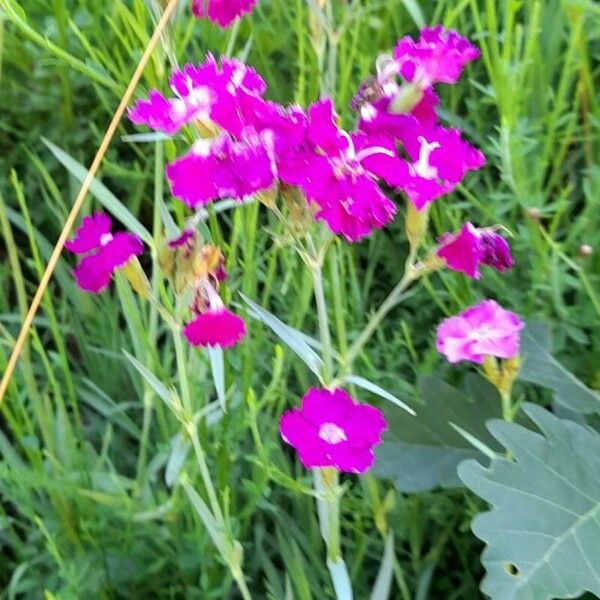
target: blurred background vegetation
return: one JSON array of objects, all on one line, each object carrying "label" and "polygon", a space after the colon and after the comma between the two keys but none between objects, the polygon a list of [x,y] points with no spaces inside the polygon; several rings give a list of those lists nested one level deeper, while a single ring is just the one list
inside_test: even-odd
[{"label": "blurred background vegetation", "polygon": [[[468,219],[480,226],[500,223],[509,230],[517,267],[502,276],[488,269],[476,284],[450,271],[432,276],[386,320],[357,362],[357,372],[414,405],[418,377],[434,372],[456,383],[465,369],[449,368],[434,350],[435,325],[442,319],[487,295],[523,316],[552,325],[554,354],[591,388],[600,389],[600,5],[590,0],[357,0],[336,5],[336,14],[348,22],[339,41],[335,101],[344,126],[352,127],[354,117],[347,106],[358,84],[372,71],[376,57],[425,23],[441,23],[470,38],[483,52],[456,86],[441,87],[443,123],[458,126],[487,155],[487,165],[432,208],[432,239]],[[229,598],[238,593],[183,492],[165,483],[165,470],[188,467],[180,428],[122,355],[125,348],[168,383],[175,374],[173,341],[159,328],[149,337],[143,310],[122,310],[138,303],[121,285],[96,298],[79,293],[70,278],[71,256],[63,256],[2,409],[0,432],[0,587],[4,598]],[[41,141],[46,138],[88,166],[153,28],[152,14],[144,0],[51,0],[0,0],[0,38],[0,371],[7,360],[22,318],[79,186]],[[312,498],[302,493],[308,478],[279,440],[278,417],[312,383],[310,373],[259,324],[251,321],[248,341],[227,357],[228,412],[201,423],[201,438],[209,450],[211,470],[245,548],[245,571],[256,598],[332,598]],[[461,488],[403,495],[388,480],[352,478],[343,506],[343,540],[357,598],[367,598],[384,548],[381,519],[396,533],[396,598],[478,598],[480,544],[469,531],[469,521],[482,504]],[[272,100],[305,104],[318,98],[321,79],[310,37],[310,5],[303,0],[259,0],[258,9],[227,33],[193,20],[184,0],[170,35],[179,63],[201,61],[207,51],[240,55],[266,78]],[[210,235],[223,247],[230,273],[227,292],[235,305],[240,290],[289,324],[312,335],[316,331],[309,275],[282,240],[279,223],[256,203],[210,221]],[[357,246],[342,245],[326,269],[339,273],[345,292],[332,316],[335,343],[341,348],[355,337],[401,273],[407,249],[401,215],[393,225]],[[156,167],[160,162],[161,144],[126,140],[136,129],[124,120],[103,164],[100,179],[151,231]],[[207,365],[198,353],[189,353],[188,368],[199,407],[215,398]],[[157,50],[137,95],[152,87],[165,88],[169,68],[164,49]],[[167,160],[176,156],[176,141],[163,144]],[[182,224],[185,209],[174,201],[171,210]],[[95,205],[90,196],[84,214]]]}]

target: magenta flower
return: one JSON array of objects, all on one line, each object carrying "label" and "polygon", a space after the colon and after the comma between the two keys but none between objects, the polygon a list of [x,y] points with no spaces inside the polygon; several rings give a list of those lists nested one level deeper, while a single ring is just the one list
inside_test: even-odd
[{"label": "magenta flower", "polygon": [[280,421],[280,432],[284,441],[295,448],[304,467],[309,468],[332,467],[342,472],[363,473],[373,465],[374,459],[373,448],[381,442],[381,434],[386,428],[386,422],[381,411],[369,405],[356,403],[346,391],[339,389],[330,390],[312,388],[304,395],[300,408],[295,408],[284,413]]},{"label": "magenta flower", "polygon": [[214,122],[234,135],[239,135],[245,125],[244,118],[252,114],[255,103],[259,101],[266,88],[265,82],[254,70],[235,59],[221,58],[219,64],[210,53],[205,62],[198,65],[187,64],[182,70],[174,70],[169,82],[175,97],[167,98],[156,90],[151,90],[148,99],[140,99],[128,111],[128,115],[133,124],[146,125],[152,129],[161,131],[172,136],[182,127],[193,121],[198,121],[207,124]]},{"label": "magenta flower", "polygon": [[239,342],[246,334],[246,329],[244,321],[237,315],[231,312],[223,306],[217,309],[210,309],[206,312],[196,315],[194,319],[183,328],[183,334],[191,346],[196,346],[230,348]]},{"label": "magenta flower", "polygon": [[65,248],[75,254],[82,254],[86,255],[75,269],[74,274],[78,286],[84,291],[96,294],[104,290],[109,285],[113,272],[117,269],[124,266],[132,257],[142,254],[144,249],[142,241],[132,233],[125,232],[111,233],[111,220],[105,213],[96,212],[91,216],[87,216],[83,218],[81,226],[77,229],[74,239],[65,242]]},{"label": "magenta flower", "polygon": [[213,104],[217,101],[217,96],[214,90],[215,71],[207,64],[196,67],[190,64],[186,65],[182,71],[178,70],[173,72],[169,82],[175,98],[166,98],[156,90],[150,90],[148,100],[142,99],[138,100],[133,107],[128,110],[129,119],[135,124],[139,125],[143,124],[155,130],[161,131],[169,135],[173,135],[183,126],[194,120],[209,121]]},{"label": "magenta flower", "polygon": [[172,194],[191,208],[205,205],[218,198],[230,198],[242,200],[247,196],[272,185],[276,174],[276,168],[273,152],[273,140],[269,132],[264,132],[260,135],[248,135],[244,140],[236,141],[225,133],[212,140],[201,139],[196,141],[188,153],[167,165],[166,174],[170,184]]},{"label": "magenta flower", "polygon": [[477,59],[480,54],[479,50],[453,30],[445,31],[440,24],[432,28],[428,27],[421,29],[420,39],[416,42],[409,36],[403,37],[398,43],[394,51],[394,57],[398,64],[400,74],[408,81],[417,80],[425,89],[436,83],[453,84],[457,82],[465,65],[469,62]]},{"label": "magenta flower", "polygon": [[316,218],[324,220],[333,233],[344,236],[350,243],[370,234],[373,228],[382,228],[394,218],[396,207],[377,186],[377,178],[386,178],[386,174],[393,169],[389,168],[377,172],[366,167],[366,158],[374,159],[368,164],[376,164],[375,156],[385,155],[390,160],[400,161],[391,149],[380,146],[366,146],[364,136],[352,136],[338,128],[331,99],[324,99],[311,105],[302,143],[291,148],[279,158],[279,176],[286,184],[299,186],[304,192],[308,200],[317,206]]},{"label": "magenta flower", "polygon": [[480,279],[479,264],[489,265],[500,272],[510,269],[514,263],[509,246],[505,239],[491,229],[479,228],[474,227],[471,223],[466,222],[458,234],[444,234],[440,239],[440,244],[436,255],[445,260],[447,266],[452,270],[464,273],[469,278]]},{"label": "magenta flower", "polygon": [[208,17],[208,19],[217,24],[222,28],[226,28],[238,17],[246,13],[250,13],[258,0],[192,0],[192,9],[193,15],[197,18],[203,18]]},{"label": "magenta flower", "polygon": [[446,356],[449,362],[454,363],[462,361],[470,361],[481,364],[486,356],[509,359],[514,357],[518,354],[520,342],[520,330],[525,326],[517,314],[504,309],[492,300],[484,300],[478,305],[468,308],[457,316],[446,319],[437,328],[436,346],[438,351]]},{"label": "magenta flower", "polygon": [[[477,170],[485,164],[485,159],[482,153],[462,139],[459,131],[455,129],[446,129],[442,127],[424,128],[415,118],[408,118],[399,139],[411,161],[400,161],[394,172],[390,172],[387,181],[404,191],[417,210],[421,210],[430,203],[453,190],[469,170]],[[372,156],[368,158],[368,167],[376,170],[378,157]]]}]

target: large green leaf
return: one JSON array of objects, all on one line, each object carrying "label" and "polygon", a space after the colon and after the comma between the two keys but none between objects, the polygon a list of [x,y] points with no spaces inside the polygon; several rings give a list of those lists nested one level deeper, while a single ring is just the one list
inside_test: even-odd
[{"label": "large green leaf", "polygon": [[568,409],[585,414],[596,413],[600,412],[600,394],[588,388],[569,371],[562,366],[550,353],[550,335],[547,327],[535,324],[529,324],[523,332],[521,338],[521,345],[522,365],[519,379],[534,383],[553,390],[555,401]]},{"label": "large green leaf", "polygon": [[415,407],[417,414],[416,419],[402,410],[391,408],[385,411],[388,422],[388,430],[384,437],[384,441],[377,451],[377,459],[374,471],[377,476],[393,479],[396,486],[402,492],[423,492],[440,486],[448,488],[462,486],[456,471],[458,464],[467,458],[474,458],[488,464],[489,459],[471,444],[458,430],[465,432],[489,448],[501,450],[484,426],[486,420],[500,416],[500,400],[494,388],[479,376],[471,375],[466,378],[465,391],[455,388],[434,376],[421,379],[420,388],[423,404]]},{"label": "large green leaf", "polygon": [[525,404],[524,411],[541,431],[543,435],[512,423],[494,421],[488,425],[492,434],[511,453],[513,460],[497,457],[488,469],[471,460],[459,465],[459,475],[465,484],[493,506],[491,510],[476,517],[472,526],[473,532],[487,544],[481,560],[488,572],[481,585],[483,592],[497,600],[546,600],[552,598],[576,598],[586,590],[600,596],[600,435],[591,429],[571,421],[560,419],[539,406]]}]

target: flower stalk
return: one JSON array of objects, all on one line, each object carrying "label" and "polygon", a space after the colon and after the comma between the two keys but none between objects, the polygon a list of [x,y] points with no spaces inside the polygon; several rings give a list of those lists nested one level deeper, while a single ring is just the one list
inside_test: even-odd
[{"label": "flower stalk", "polygon": [[[352,589],[349,574],[341,552],[340,535],[340,502],[342,493],[339,484],[338,472],[333,468],[313,469],[315,489],[317,493],[317,512],[320,524],[321,533],[327,549],[327,563],[338,600],[352,600]],[[314,253],[310,266],[313,279],[315,300],[317,311],[320,339],[324,366],[321,376],[323,386],[328,387],[331,383],[334,375],[333,370],[333,350],[327,310],[327,306],[323,284],[322,269],[328,243],[326,241],[320,253]]]}]

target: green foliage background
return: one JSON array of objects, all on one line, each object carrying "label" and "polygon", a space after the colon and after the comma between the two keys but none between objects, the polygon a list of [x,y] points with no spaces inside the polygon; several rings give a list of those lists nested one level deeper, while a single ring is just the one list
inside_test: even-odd
[{"label": "green foliage background", "polygon": [[[337,58],[335,100],[344,125],[353,126],[348,104],[359,82],[372,71],[375,58],[423,23],[444,23],[479,44],[483,57],[469,68],[458,85],[441,89],[444,122],[458,126],[484,151],[489,163],[433,208],[431,239],[469,219],[479,225],[501,223],[511,232],[516,268],[502,277],[489,269],[476,284],[448,271],[431,277],[386,320],[357,362],[357,372],[418,408],[418,378],[434,373],[462,390],[465,368],[449,368],[433,349],[436,323],[486,295],[531,320],[552,324],[553,355],[592,389],[600,388],[600,6],[591,0],[385,0],[358,0],[341,38]],[[62,258],[3,408],[0,432],[0,587],[5,598],[62,598],[236,598],[236,589],[182,490],[165,484],[166,464],[180,463],[194,481],[193,467],[180,450],[179,427],[121,352],[126,349],[169,385],[175,373],[173,344],[161,329],[147,329],[147,317],[121,308],[138,304],[121,285],[95,299],[77,292],[70,277],[71,257]],[[89,0],[22,0],[23,15],[12,0],[0,1],[17,12],[17,22],[0,12],[0,371],[7,358],[23,315],[79,185],[42,143],[42,135],[87,166],[153,27],[144,0],[93,2]],[[303,493],[311,482],[278,437],[277,418],[313,381],[310,372],[259,323],[250,321],[249,340],[226,359],[229,412],[201,425],[201,439],[209,450],[211,470],[245,549],[245,570],[256,598],[333,598],[311,497]],[[387,479],[351,478],[343,506],[343,543],[357,598],[367,598],[378,570],[388,526],[395,532],[394,593],[397,598],[479,598],[481,543],[469,532],[470,519],[486,505],[461,487],[402,495]],[[305,104],[319,97],[320,76],[309,36],[309,6],[302,0],[260,0],[257,10],[230,33],[191,20],[186,5],[171,34],[179,61],[201,61],[206,51],[236,53],[266,77],[273,100]],[[282,239],[280,225],[256,203],[210,221],[210,234],[223,246],[231,275],[227,294],[239,305],[239,290],[290,325],[312,335],[316,332],[310,277]],[[393,225],[358,246],[339,245],[336,262],[325,269],[339,272],[344,294],[331,299],[334,341],[343,351],[400,276],[407,249],[401,216]],[[148,229],[152,229],[155,169],[162,161],[157,145],[123,140],[136,129],[124,121],[102,167],[102,181]],[[215,398],[207,365],[198,354],[189,353],[188,366],[199,408]],[[143,87],[166,87],[166,60],[160,49],[144,76]],[[523,381],[516,398],[550,406],[553,395]],[[164,145],[167,160],[176,156],[174,143]],[[172,212],[181,223],[184,209],[173,202]],[[152,404],[151,421],[144,422],[144,404]],[[583,244],[596,251],[582,257]]]}]

